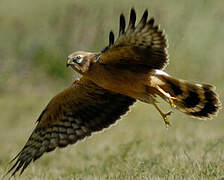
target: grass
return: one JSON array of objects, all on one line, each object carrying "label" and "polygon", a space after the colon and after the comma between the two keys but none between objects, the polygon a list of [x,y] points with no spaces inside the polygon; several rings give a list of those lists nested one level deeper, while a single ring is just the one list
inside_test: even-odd
[{"label": "grass", "polygon": [[[222,112],[220,112],[218,117],[211,121],[199,121],[188,117],[176,111],[170,118],[172,125],[167,131],[160,116],[152,106],[141,103],[136,104],[128,115],[123,117],[117,124],[101,133],[94,134],[92,137],[75,145],[62,149],[57,149],[55,152],[44,155],[41,159],[31,165],[22,176],[21,179],[220,179],[224,178],[224,149]],[[2,120],[0,131],[1,133],[0,140],[2,144],[0,158],[0,174],[3,175],[9,166],[6,165],[22,147],[35,125],[34,123],[39,113],[50,98],[52,96],[62,88],[52,83],[49,87],[46,94],[41,93],[44,87],[27,87],[21,91],[1,98]],[[168,105],[160,104],[165,111],[169,109]]]},{"label": "grass", "polygon": [[[178,1],[174,0],[169,2],[161,0],[141,1],[141,3],[133,0],[113,1],[91,0],[79,1],[66,0],[62,2],[49,0],[32,2],[27,0],[13,3],[3,0],[0,3],[0,53],[1,57],[0,76],[0,140],[1,144],[0,153],[0,179],[4,175],[9,167],[8,163],[23,146],[35,126],[35,121],[44,107],[54,95],[71,84],[74,78],[71,71],[65,68],[65,57],[70,53],[78,49],[97,51],[105,46],[110,28],[117,32],[118,24],[118,16],[122,11],[126,16],[131,6],[136,8],[138,17],[146,7],[167,32],[169,39],[170,64],[167,70],[172,75],[185,79],[215,84],[222,103],[224,98],[223,67],[223,50],[224,8],[222,0],[213,1],[201,0]],[[224,115],[222,109],[214,120],[208,121],[195,120],[177,111],[171,115],[170,120],[172,125],[167,131],[159,114],[152,106],[138,102],[127,115],[114,126],[83,141],[63,149],[59,149],[46,155],[31,165],[19,179],[29,180],[44,179],[144,179],[215,179],[219,180],[224,179],[224,136],[223,131],[224,123],[223,119]],[[169,111],[169,105],[161,103],[161,108],[165,111]]]}]

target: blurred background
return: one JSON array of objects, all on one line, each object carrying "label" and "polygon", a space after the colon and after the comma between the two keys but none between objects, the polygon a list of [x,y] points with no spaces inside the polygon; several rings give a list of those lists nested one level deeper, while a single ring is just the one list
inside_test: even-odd
[{"label": "blurred background", "polygon": [[[61,0],[57,1],[49,0],[32,1],[28,0],[0,0],[0,140],[0,178],[6,171],[8,161],[22,148],[35,126],[35,122],[42,110],[52,97],[70,85],[77,75],[65,66],[66,56],[76,50],[101,51],[108,43],[109,30],[113,30],[117,34],[119,26],[119,16],[122,12],[128,19],[131,7],[135,8],[138,20],[142,15],[146,7],[149,11],[149,16],[155,16],[156,22],[168,34],[170,63],[166,70],[170,74],[176,77],[193,81],[214,84],[223,103],[224,85],[223,79],[224,75],[224,1],[194,0],[183,1],[175,0],[168,1],[162,0],[113,0],[109,1],[101,0]],[[159,114],[152,106],[138,102],[127,116],[115,126],[80,143],[44,156],[29,167],[23,176],[24,179],[100,179],[141,179],[148,178],[153,179],[164,178],[168,179],[201,178],[216,179],[224,178],[224,143],[224,122],[223,118],[224,114],[222,109],[213,121],[202,121],[193,119],[177,111],[170,116],[171,126],[167,131]],[[169,111],[169,104],[161,103],[162,111]]]}]

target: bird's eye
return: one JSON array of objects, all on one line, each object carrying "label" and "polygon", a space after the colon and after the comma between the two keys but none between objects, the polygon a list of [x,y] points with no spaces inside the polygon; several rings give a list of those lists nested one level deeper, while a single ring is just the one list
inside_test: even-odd
[{"label": "bird's eye", "polygon": [[76,55],[76,61],[77,63],[81,63],[82,61],[82,57],[78,55],[77,57]]}]

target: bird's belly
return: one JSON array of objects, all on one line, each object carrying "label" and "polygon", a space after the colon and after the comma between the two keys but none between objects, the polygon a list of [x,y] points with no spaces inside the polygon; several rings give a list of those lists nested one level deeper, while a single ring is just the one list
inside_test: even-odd
[{"label": "bird's belly", "polygon": [[145,99],[145,101],[150,101],[147,103],[151,102],[151,98],[145,98],[146,94],[146,85],[145,81],[147,81],[147,74],[146,74],[139,72],[134,72],[126,70],[119,70],[115,68],[113,70],[113,67],[107,68],[103,68],[101,67],[96,70],[87,76],[94,82],[101,87],[113,92],[118,93],[132,97],[136,99]]}]

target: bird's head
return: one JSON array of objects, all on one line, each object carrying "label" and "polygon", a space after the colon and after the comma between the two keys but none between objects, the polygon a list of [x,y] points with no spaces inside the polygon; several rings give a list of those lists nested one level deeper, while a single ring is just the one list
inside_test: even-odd
[{"label": "bird's head", "polygon": [[81,51],[77,51],[68,56],[66,64],[67,67],[70,66],[77,72],[81,74],[83,74],[89,70],[91,64],[97,61],[98,57],[99,57],[99,53],[94,53]]}]

